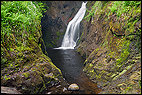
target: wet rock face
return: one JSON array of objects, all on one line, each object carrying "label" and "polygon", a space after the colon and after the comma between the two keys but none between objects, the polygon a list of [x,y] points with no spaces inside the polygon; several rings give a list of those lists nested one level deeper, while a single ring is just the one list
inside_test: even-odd
[{"label": "wet rock face", "polygon": [[[122,15],[126,18],[123,18],[121,15],[118,20],[117,18],[117,14],[113,13],[112,14],[108,8],[109,4],[113,4],[113,2],[107,2],[105,6],[102,6],[100,10],[96,11],[96,13],[87,21],[83,20],[83,32],[82,37],[80,41],[80,43],[77,47],[77,51],[85,58],[86,58],[85,63],[84,61],[85,66],[83,70],[90,78],[91,79],[100,86],[103,90],[101,93],[105,94],[106,93],[113,93],[117,94],[128,93],[141,93],[140,86],[141,85],[140,80],[141,82],[141,68],[140,70],[141,64],[141,40],[135,40],[138,39],[142,39],[140,38],[141,32],[137,29],[141,29],[141,25],[140,21],[141,15],[139,10],[141,9],[140,5],[135,8],[131,8],[136,10],[134,11],[132,10],[129,11],[125,14]],[[87,5],[93,5],[89,7],[91,8],[93,6],[94,2],[88,2]],[[111,14],[110,16],[106,15],[107,13],[111,13]],[[129,17],[129,15],[133,20],[132,22]],[[138,17],[137,21],[136,22],[135,17]],[[137,77],[134,79],[133,75]],[[99,3],[105,3],[103,1]],[[137,14],[134,12],[137,11]]]},{"label": "wet rock face", "polygon": [[[47,89],[49,87],[51,87],[55,85],[59,84],[59,82],[62,78],[62,74],[61,73],[57,68],[57,67],[54,66],[53,63],[45,59],[49,59],[46,57],[41,56],[43,57],[39,57],[39,59],[34,63],[30,65],[30,64],[23,66],[23,70],[22,68],[18,68],[21,69],[19,72],[15,72],[12,74],[8,74],[3,76],[1,80],[1,84],[7,86],[13,86],[17,88],[18,88],[21,93],[28,93],[32,94],[41,93]],[[2,70],[2,74],[5,73],[9,73],[5,71],[3,71],[5,70]],[[7,69],[6,67],[5,69]]]},{"label": "wet rock face", "polygon": [[10,94],[22,94],[14,88],[1,86],[1,93]]},{"label": "wet rock face", "polygon": [[61,44],[64,34],[65,33],[68,22],[73,18],[81,6],[82,2],[80,1],[73,1],[75,2],[69,1],[46,1],[43,3],[47,3],[45,4],[50,8],[48,8],[46,13],[44,13],[44,15],[41,21],[43,35],[42,36],[43,39],[47,48],[53,47],[57,47],[61,46]]},{"label": "wet rock face", "polygon": [[[28,40],[28,44],[27,47],[29,48],[24,48],[24,50],[23,50],[16,48],[15,50],[15,54],[13,51],[13,57],[11,57],[12,63],[11,65],[7,65],[6,67],[1,68],[1,84],[2,86],[13,87],[17,88],[20,92],[20,93],[31,94],[42,93],[48,89],[48,88],[58,84],[63,80],[62,74],[60,70],[52,63],[50,58],[48,56],[44,55],[37,43],[33,40]],[[10,91],[6,93],[14,93]],[[19,60],[21,61],[16,61]],[[18,57],[15,57],[16,56]],[[23,60],[20,60],[21,59]]]}]

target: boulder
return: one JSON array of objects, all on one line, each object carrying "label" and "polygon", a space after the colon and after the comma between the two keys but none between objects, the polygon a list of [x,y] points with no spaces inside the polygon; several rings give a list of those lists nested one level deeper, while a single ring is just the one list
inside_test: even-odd
[{"label": "boulder", "polygon": [[78,85],[74,83],[75,84],[71,84],[68,88],[68,90],[73,90],[71,91],[79,90],[79,86]]},{"label": "boulder", "polygon": [[1,86],[1,93],[10,94],[22,94],[20,92],[15,89],[17,88],[7,87]]}]

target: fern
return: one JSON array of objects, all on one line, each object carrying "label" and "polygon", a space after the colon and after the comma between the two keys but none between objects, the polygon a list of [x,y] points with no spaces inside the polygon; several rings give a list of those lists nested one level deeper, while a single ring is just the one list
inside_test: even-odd
[{"label": "fern", "polygon": [[[40,3],[33,1],[2,1],[1,4],[1,42],[3,45],[5,41],[5,43],[10,43],[8,42],[10,39],[10,34],[14,33],[15,37],[16,37],[16,41],[20,41],[16,44],[18,45],[18,43],[23,41],[25,40],[20,40],[21,38],[19,37],[23,37],[22,38],[26,36],[27,37],[33,37],[33,34],[40,31],[41,30],[40,25],[42,15],[42,11],[46,9],[43,9],[43,3],[39,2]],[[25,34],[25,32],[28,32],[29,34]],[[9,47],[8,45],[5,47]],[[31,36],[29,36],[30,33]],[[21,36],[22,35],[24,36]]]},{"label": "fern", "polygon": [[95,13],[98,13],[96,12],[100,10],[102,6],[102,2],[100,1],[96,1],[94,5],[92,7],[90,11],[88,9],[87,11],[88,15],[83,18],[86,19],[88,21],[92,18],[90,17],[94,17]]}]

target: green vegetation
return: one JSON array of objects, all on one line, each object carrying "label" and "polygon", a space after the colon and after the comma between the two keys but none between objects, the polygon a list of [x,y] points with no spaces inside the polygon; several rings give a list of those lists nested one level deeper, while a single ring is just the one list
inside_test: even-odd
[{"label": "green vegetation", "polygon": [[[141,85],[141,79],[136,79],[139,80],[135,83],[138,88],[134,88],[136,87],[129,85],[134,83],[129,81],[130,77],[130,72],[133,73],[132,68],[136,67],[135,66],[135,65],[140,64],[140,57],[136,59],[134,58],[137,57],[141,54],[141,1],[97,1],[93,2],[89,2],[87,3],[88,7],[87,13],[84,19],[89,22],[86,23],[92,26],[86,31],[90,31],[89,32],[87,36],[83,35],[83,36],[88,37],[85,41],[82,41],[82,46],[80,46],[79,51],[81,51],[81,55],[85,54],[89,55],[84,62],[85,66],[84,70],[91,79],[95,82],[106,88],[108,87],[105,87],[114,83],[112,82],[116,82],[116,84],[120,82],[121,84],[121,79],[123,80],[124,76],[129,75],[126,77],[127,87],[121,91],[120,89],[120,93],[131,93],[130,90],[135,90],[141,88],[140,83]],[[102,40],[98,40],[102,43],[97,43],[96,44],[95,39],[99,39],[98,37],[94,36],[95,31],[97,31],[97,35],[101,35]],[[113,90],[110,90],[109,93],[117,93]],[[87,42],[88,42],[91,40],[94,42],[90,42],[90,46]],[[141,71],[141,68],[140,70],[136,70],[137,72]],[[92,70],[93,69],[97,70],[96,71],[96,72]],[[105,86],[101,84],[106,84],[106,86]],[[111,86],[115,88],[117,86]],[[91,45],[93,46],[95,47],[91,47]],[[97,82],[100,81],[101,79],[101,82]]]},{"label": "green vegetation", "polygon": [[1,51],[2,49],[1,54],[1,63],[2,65],[8,61],[8,59],[12,58],[12,57],[11,53],[16,51],[14,50],[21,51],[29,50],[32,49],[28,47],[29,43],[28,40],[33,40],[37,42],[38,42],[38,40],[41,35],[40,30],[41,32],[41,22],[42,12],[45,11],[43,3],[39,2],[29,1],[1,1]]},{"label": "green vegetation", "polygon": [[119,70],[125,63],[127,59],[128,61],[128,57],[130,53],[129,44],[130,46],[130,41],[126,41],[123,43],[122,50],[120,56],[116,61],[116,66],[119,68],[115,70]]},{"label": "green vegetation", "polygon": [[139,80],[139,86],[141,90],[141,80]]},{"label": "green vegetation", "polygon": [[91,10],[88,10],[88,8],[86,13],[88,13],[88,15],[83,18],[86,19],[88,21],[93,17],[94,17],[95,14],[101,9],[102,5],[101,1],[96,1],[94,5],[92,6]]},{"label": "green vegetation", "polygon": [[113,2],[111,7],[108,7],[108,9],[110,9],[112,13],[116,13],[119,18],[123,13],[127,13],[130,9],[131,11],[131,8],[137,8],[141,3],[141,1],[117,1]]},{"label": "green vegetation", "polygon": [[[61,72],[51,61],[49,57],[43,54],[40,47],[41,47],[41,43],[39,43],[39,39],[41,39],[41,34],[42,36],[41,29],[41,22],[42,14],[45,10],[44,4],[39,1],[1,1],[1,73],[2,71],[1,77],[2,85],[9,85],[8,81],[9,82],[15,86],[22,90],[22,93],[40,93],[47,88],[46,87],[52,84],[47,77],[48,80],[43,81],[43,77],[41,77],[44,71],[46,75],[48,72],[49,74],[49,70],[43,70],[43,68],[39,68],[40,72],[38,73],[37,67],[43,66],[39,64],[37,63],[45,63],[42,65],[47,65],[43,67],[48,68],[55,68],[52,70],[53,74],[59,75],[62,73]],[[23,88],[20,88],[21,83],[25,82],[26,80],[31,81],[27,84],[23,84]],[[18,73],[20,71],[22,75],[18,74],[14,77],[15,79],[14,81],[13,78],[13,74]],[[55,72],[60,72],[59,74],[55,74],[54,70],[58,70]],[[29,72],[30,69],[34,71],[33,73]],[[45,83],[47,84],[45,88]],[[34,66],[36,67],[34,70]],[[42,87],[38,86],[41,85]]]},{"label": "green vegetation", "polygon": [[[16,45],[20,45],[20,42],[18,41],[21,41],[21,43],[24,43],[24,39],[28,38],[26,37],[35,38],[33,37],[35,33],[40,31],[40,20],[42,16],[42,11],[40,7],[44,7],[42,6],[40,6],[34,2],[28,1],[22,2],[24,1],[2,1],[1,10],[1,42],[5,47],[5,43],[8,49],[11,45],[12,45],[11,40],[14,40],[14,42]],[[22,39],[17,39],[17,36],[21,36]],[[28,35],[28,34],[32,34],[33,35]]]}]

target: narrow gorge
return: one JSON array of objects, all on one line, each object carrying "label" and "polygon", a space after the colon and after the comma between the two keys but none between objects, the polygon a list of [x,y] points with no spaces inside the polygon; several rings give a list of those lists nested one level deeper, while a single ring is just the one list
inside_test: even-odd
[{"label": "narrow gorge", "polygon": [[1,1],[1,93],[14,94],[141,94],[141,1]]}]

